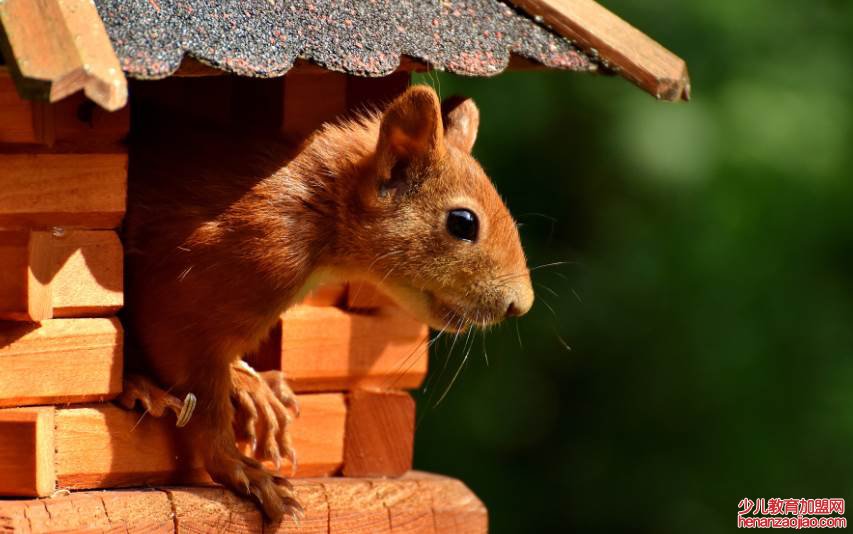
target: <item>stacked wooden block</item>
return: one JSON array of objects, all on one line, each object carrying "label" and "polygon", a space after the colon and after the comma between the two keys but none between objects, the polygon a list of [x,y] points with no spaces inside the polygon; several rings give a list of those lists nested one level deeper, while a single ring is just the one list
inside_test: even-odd
[{"label": "stacked wooden block", "polygon": [[[194,453],[180,448],[171,418],[160,419],[124,410],[108,402],[122,391],[123,330],[115,315],[123,304],[122,246],[116,231],[124,215],[127,180],[127,152],[121,142],[129,130],[128,112],[107,113],[78,95],[52,105],[21,100],[5,72],[0,81],[0,362],[0,495],[46,496],[58,489],[91,489],[153,484],[209,482]],[[281,369],[300,398],[302,413],[292,427],[300,462],[296,475],[398,476],[410,469],[414,427],[414,403],[403,389],[418,387],[426,371],[426,327],[404,316],[370,290],[342,285],[320,288],[301,305],[287,312],[259,352],[249,359],[258,370]]]},{"label": "stacked wooden block", "polygon": [[[56,327],[9,323],[2,324],[5,348],[0,349],[3,406],[62,402],[63,406],[43,406],[0,410],[0,495],[49,495],[56,489],[88,489],[164,484],[210,482],[193,452],[180,447],[172,418],[159,419],[122,409],[110,403],[68,405],[113,397],[120,391],[120,346],[104,333],[83,331],[91,320],[61,320]],[[298,394],[303,414],[293,423],[294,443],[300,459],[296,476],[399,476],[411,468],[415,406],[409,394],[386,387],[417,387],[426,371],[426,326],[381,309],[355,312],[346,310],[347,287],[328,288],[285,314],[260,352],[249,359],[260,370],[279,369],[292,378],[291,385]],[[341,307],[323,304],[332,293],[341,301]],[[111,364],[106,364],[105,352],[119,355]],[[291,466],[283,466],[282,472],[290,476]],[[60,386],[62,395],[53,393]]]}]

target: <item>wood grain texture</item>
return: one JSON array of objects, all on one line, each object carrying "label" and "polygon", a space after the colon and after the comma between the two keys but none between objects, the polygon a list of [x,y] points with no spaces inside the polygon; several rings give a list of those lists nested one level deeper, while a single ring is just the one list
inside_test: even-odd
[{"label": "wood grain texture", "polygon": [[294,391],[340,391],[362,387],[397,388],[417,388],[421,383],[427,371],[427,352],[428,328],[394,309],[384,310],[374,314],[357,314],[331,307],[318,307],[301,305],[293,307],[282,316],[282,320],[256,354],[246,357],[250,364],[258,370],[282,370]]},{"label": "wood grain texture", "polygon": [[252,502],[238,497],[224,488],[216,488],[166,489],[174,511],[174,524],[177,532],[210,533],[220,533],[249,534],[263,532],[263,519],[257,508]]},{"label": "wood grain texture", "polygon": [[0,322],[0,407],[40,404],[81,403],[113,398],[121,392],[123,334],[119,321],[114,318],[97,319],[68,319],[46,320],[40,324]]},{"label": "wood grain texture", "polygon": [[345,441],[343,475],[349,477],[399,476],[410,470],[412,466],[415,424],[415,402],[408,393],[399,391],[383,391],[355,390],[348,394],[348,408]]},{"label": "wood grain texture", "polygon": [[0,319],[39,321],[55,317],[88,317],[114,315],[123,305],[123,249],[117,233],[109,231],[57,230],[52,232],[40,231],[0,231]]},{"label": "wood grain texture", "polygon": [[0,487],[0,495],[13,496],[48,496],[54,491],[55,478],[54,469],[54,412],[52,408],[20,408],[14,409],[0,410]]},{"label": "wood grain texture", "polygon": [[[414,473],[398,480],[328,478],[293,480],[294,490],[306,513],[299,527],[288,517],[277,523],[263,523],[260,512],[250,503],[220,488],[191,488],[181,487],[139,490],[115,490],[104,492],[80,492],[38,500],[0,500],[0,531],[18,534],[77,531],[134,533],[138,532],[181,533],[217,532],[268,532],[278,534],[324,534],[337,533],[368,534],[387,532],[398,534],[428,534],[465,532],[480,534],[487,532],[486,512],[479,500],[459,482],[442,476]],[[439,494],[448,487],[454,490],[445,496]],[[458,521],[452,520],[457,513]]]},{"label": "wood grain texture", "polygon": [[123,107],[127,100],[127,83],[106,31],[94,3],[89,0],[6,0],[0,3],[0,23],[3,27],[2,49],[7,61],[15,65],[13,71],[18,77],[19,90],[28,98],[48,100],[54,102],[82,89],[88,97],[107,109],[113,110]]},{"label": "wood grain texture", "polygon": [[485,506],[469,488],[459,480],[423,472],[413,472],[406,475],[406,480],[417,480],[419,492],[427,495],[431,498],[434,527],[436,532],[452,534],[475,534],[488,532],[488,516]]},{"label": "wood grain texture", "polygon": [[431,494],[426,491],[422,491],[417,481],[401,478],[392,480],[386,479],[372,480],[371,484],[375,493],[382,501],[389,514],[391,534],[431,534],[435,532],[432,510],[433,503]]},{"label": "wood grain texture", "polygon": [[369,480],[345,479],[338,480],[323,484],[326,495],[329,511],[329,517],[330,533],[337,534],[367,533],[386,534],[390,532],[390,524],[389,515],[380,497],[374,490]]},{"label": "wood grain texture", "polygon": [[[159,419],[134,411],[126,411],[109,403],[81,407],[56,409],[56,465],[57,487],[71,489],[89,489],[161,484],[194,483],[210,484],[210,480],[196,454],[184,447],[174,427],[174,418],[169,416]],[[328,475],[337,471],[342,464],[346,406],[342,395],[338,394],[300,395],[301,415],[292,425],[293,442],[299,458],[299,467],[295,475],[299,477]],[[282,466],[282,474],[291,475],[290,465]]]},{"label": "wood grain texture", "polygon": [[0,154],[0,181],[3,185],[0,195],[0,227],[13,228],[31,227],[40,228],[56,226],[96,229],[110,229],[118,227],[125,212],[127,181],[127,154]]},{"label": "wood grain texture", "polygon": [[93,532],[123,534],[149,533],[160,534],[175,532],[171,501],[166,491],[153,490],[118,491],[87,493],[76,493],[38,500],[0,501],[0,532],[28,534],[66,532]]},{"label": "wood grain texture", "polygon": [[546,24],[575,42],[586,52],[597,56],[608,66],[615,69],[623,76],[659,99],[673,101],[690,99],[690,82],[686,62],[593,0],[511,0],[531,16],[541,17]]}]

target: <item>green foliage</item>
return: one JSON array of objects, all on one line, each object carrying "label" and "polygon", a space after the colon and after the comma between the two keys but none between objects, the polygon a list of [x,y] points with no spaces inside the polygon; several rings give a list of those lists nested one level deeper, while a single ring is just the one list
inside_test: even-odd
[{"label": "green foliage", "polygon": [[434,406],[463,358],[465,338],[435,344],[429,388],[420,397],[415,467],[456,475],[468,483],[490,508],[492,532],[719,532],[733,528],[741,497],[849,497],[853,491],[853,198],[851,141],[853,137],[853,4],[844,0],[675,1],[636,2],[613,0],[605,4],[688,59],[695,99],[687,105],[660,104],[620,79],[552,72],[504,74],[494,79],[465,79],[444,75],[422,77],[446,94],[473,95],[482,110],[482,124],[476,152],[520,222],[531,266],[563,261],[571,263],[535,271],[538,302],[529,316],[472,339],[467,366],[441,405]]}]

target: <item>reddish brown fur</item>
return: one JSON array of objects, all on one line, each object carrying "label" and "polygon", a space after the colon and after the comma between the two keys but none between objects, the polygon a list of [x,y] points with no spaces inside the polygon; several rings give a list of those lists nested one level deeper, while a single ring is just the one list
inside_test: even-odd
[{"label": "reddish brown fur", "polygon": [[[476,107],[467,100],[442,117],[438,100],[431,88],[412,87],[383,113],[325,127],[296,155],[286,144],[269,138],[241,140],[194,132],[175,140],[136,143],[131,154],[129,210],[126,225],[128,268],[128,314],[131,330],[143,349],[144,364],[157,380],[177,393],[193,392],[200,401],[188,430],[195,446],[204,450],[207,468],[216,480],[259,498],[269,516],[281,515],[281,496],[270,487],[270,476],[236,451],[232,426],[230,366],[241,355],[254,349],[282,311],[304,292],[307,284],[324,279],[365,279],[378,283],[401,305],[436,328],[455,330],[502,321],[511,301],[521,314],[529,310],[533,297],[524,256],[514,222],[487,177],[469,153],[479,123]],[[458,241],[447,233],[445,219],[448,209],[469,208],[478,214],[482,228],[477,243]]]}]

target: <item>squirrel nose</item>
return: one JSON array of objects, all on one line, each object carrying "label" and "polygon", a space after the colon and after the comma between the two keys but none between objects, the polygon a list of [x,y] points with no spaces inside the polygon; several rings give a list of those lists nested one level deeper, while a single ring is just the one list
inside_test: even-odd
[{"label": "squirrel nose", "polygon": [[518,306],[515,301],[509,303],[506,313],[506,318],[518,317],[522,316],[524,313]]},{"label": "squirrel nose", "polygon": [[530,309],[533,303],[532,292],[524,292],[523,290],[521,295],[514,296],[508,305],[506,312],[506,318],[519,317],[525,315]]}]

